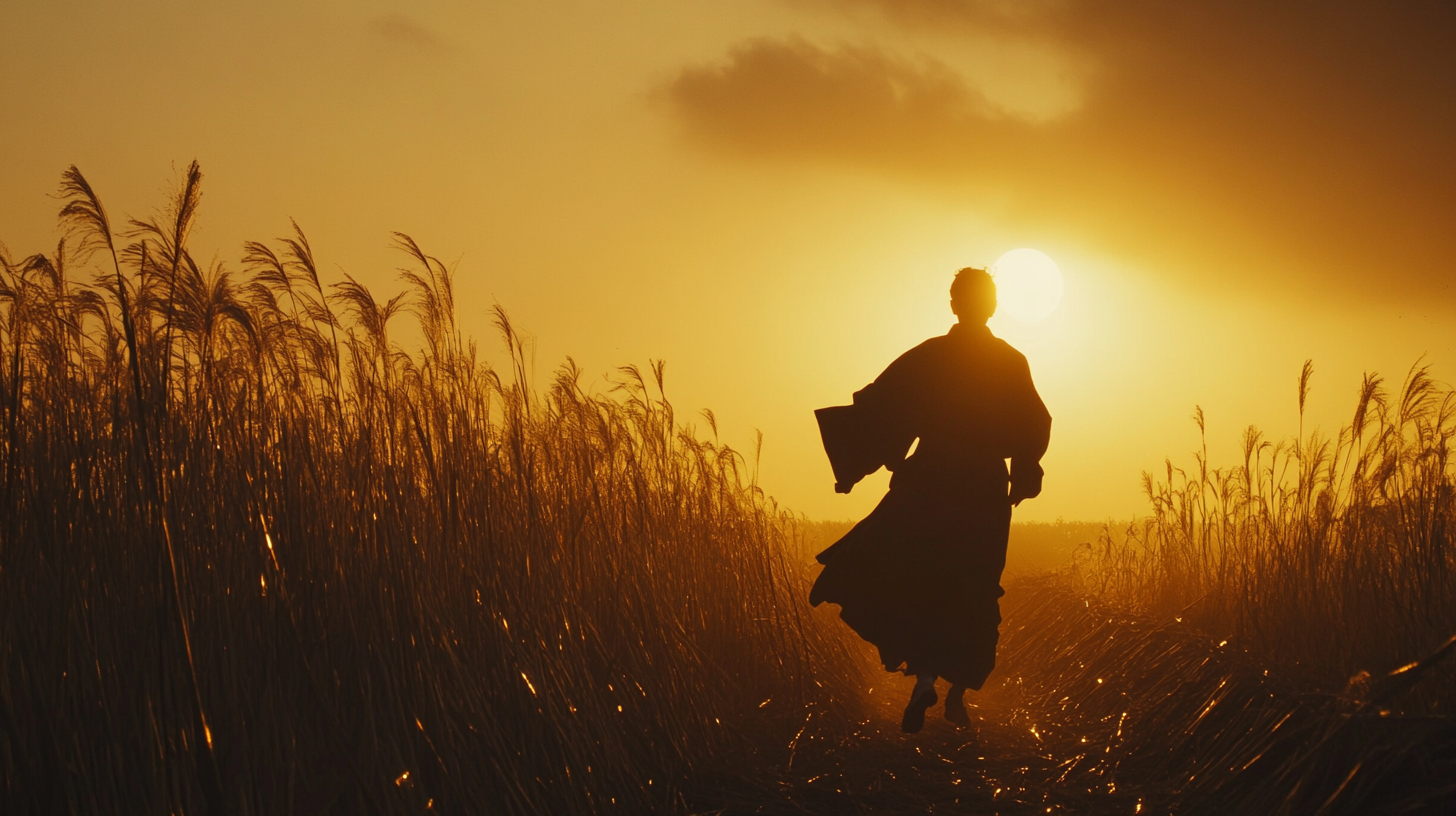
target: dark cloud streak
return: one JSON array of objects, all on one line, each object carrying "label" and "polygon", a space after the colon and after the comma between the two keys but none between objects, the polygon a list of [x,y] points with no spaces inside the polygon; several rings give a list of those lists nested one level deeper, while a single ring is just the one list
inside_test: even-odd
[{"label": "dark cloud streak", "polygon": [[966,81],[941,64],[864,49],[818,47],[803,41],[756,40],[739,45],[720,64],[686,68],[667,90],[675,111],[692,136],[719,148],[761,157],[814,158],[876,169],[952,192],[1007,202],[1016,220],[1081,231],[1115,251],[1153,259],[1168,267],[1218,267],[1249,285],[1264,285],[1272,268],[1293,287],[1334,281],[1365,286],[1374,268],[1390,283],[1385,296],[1450,297],[1456,248],[1456,51],[1448,45],[1456,31],[1456,6],[1435,3],[1375,7],[1347,3],[1051,2],[1037,4],[1037,13],[1007,12],[1005,4],[956,0],[813,0],[819,4],[874,14],[902,27],[952,27],[1052,45],[1075,65],[1087,65],[1085,105],[1061,119],[1035,125],[998,115]]},{"label": "dark cloud streak", "polygon": [[443,47],[444,41],[433,32],[403,14],[397,13],[391,13],[382,15],[371,20],[368,27],[371,33],[390,44],[418,50],[437,50]]}]

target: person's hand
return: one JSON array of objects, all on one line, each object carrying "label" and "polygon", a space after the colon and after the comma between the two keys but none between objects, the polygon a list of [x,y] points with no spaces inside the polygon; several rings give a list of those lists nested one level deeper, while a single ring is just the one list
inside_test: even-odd
[{"label": "person's hand", "polygon": [[1041,491],[1044,472],[1038,463],[1026,464],[1013,459],[1010,474],[1010,488],[1008,498],[1013,507],[1017,506],[1021,501],[1038,496]]},{"label": "person's hand", "polygon": [[1013,507],[1018,506],[1020,502],[1026,499],[1034,498],[1040,494],[1040,485],[1030,488],[1023,486],[1020,488],[1013,482],[1009,495],[1009,500]]}]

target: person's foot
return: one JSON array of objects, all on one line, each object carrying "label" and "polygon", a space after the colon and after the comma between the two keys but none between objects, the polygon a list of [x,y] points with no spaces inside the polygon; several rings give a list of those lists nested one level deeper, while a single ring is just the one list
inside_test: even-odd
[{"label": "person's foot", "polygon": [[967,727],[971,724],[963,699],[965,688],[961,686],[953,686],[948,692],[945,703],[945,718],[958,727]]},{"label": "person's foot", "polygon": [[923,728],[926,710],[938,701],[933,681],[929,683],[918,682],[913,690],[902,719],[902,731],[906,733],[917,733]]}]

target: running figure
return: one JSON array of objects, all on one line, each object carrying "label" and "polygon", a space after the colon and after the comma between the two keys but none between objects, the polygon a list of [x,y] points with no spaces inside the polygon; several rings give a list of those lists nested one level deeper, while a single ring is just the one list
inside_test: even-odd
[{"label": "running figure", "polygon": [[816,558],[824,567],[810,593],[810,603],[838,603],[842,620],[877,648],[887,671],[902,671],[917,678],[902,720],[902,730],[913,733],[922,729],[926,710],[937,701],[936,677],[950,681],[944,715],[959,726],[970,724],[963,700],[965,689],[980,689],[994,666],[1000,619],[999,604],[1012,507],[1041,493],[1043,471],[1039,463],[1048,446],[1051,418],[1033,385],[1026,357],[992,334],[985,324],[997,307],[994,279],[983,269],[964,268],[950,286],[951,309],[960,321],[945,335],[929,339],[897,358],[874,382],[854,394],[854,404],[816,411],[840,493],[883,465],[893,472],[889,491],[873,512]]}]

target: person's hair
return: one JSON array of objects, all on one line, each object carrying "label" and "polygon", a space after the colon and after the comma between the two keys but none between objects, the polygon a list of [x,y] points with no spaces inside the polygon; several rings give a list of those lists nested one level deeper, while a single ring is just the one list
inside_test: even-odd
[{"label": "person's hair", "polygon": [[950,287],[950,294],[954,310],[963,321],[976,322],[985,322],[996,310],[996,289],[994,281],[987,269],[968,267],[958,271]]}]

